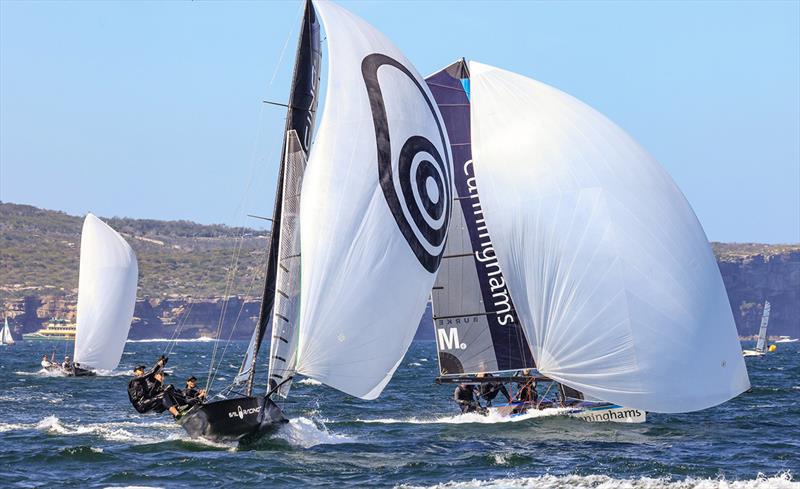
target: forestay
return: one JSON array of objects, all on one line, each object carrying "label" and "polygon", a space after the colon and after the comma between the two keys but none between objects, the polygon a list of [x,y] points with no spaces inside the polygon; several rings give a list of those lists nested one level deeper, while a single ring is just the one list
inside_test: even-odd
[{"label": "forestay", "polygon": [[74,361],[86,368],[109,370],[116,368],[120,360],[132,321],[137,289],[138,267],[134,252],[125,240],[114,230],[89,212],[84,221],[81,238],[79,284]]},{"label": "forestay", "polygon": [[301,209],[302,258],[301,305],[297,371],[352,395],[369,400],[378,396],[392,375],[413,338],[441,260],[451,209],[451,159],[446,135],[437,109],[421,76],[396,47],[373,27],[339,6],[318,1],[317,6],[328,38],[329,72],[325,110],[303,182]]},{"label": "forestay", "polygon": [[472,136],[474,162],[484,213],[498,258],[541,373],[595,397],[629,407],[658,412],[686,412],[718,405],[750,387],[729,303],[710,244],[690,206],[673,181],[654,160],[623,131],[593,109],[570,96],[544,84],[510,72],[471,62]]},{"label": "forestay", "polygon": [[441,375],[471,374],[531,368],[535,366],[501,270],[493,251],[492,239],[483,218],[479,189],[474,176],[470,131],[469,73],[465,62],[459,61],[425,79],[442,115],[449,137],[453,159],[454,203],[443,259],[432,293],[434,327]]}]

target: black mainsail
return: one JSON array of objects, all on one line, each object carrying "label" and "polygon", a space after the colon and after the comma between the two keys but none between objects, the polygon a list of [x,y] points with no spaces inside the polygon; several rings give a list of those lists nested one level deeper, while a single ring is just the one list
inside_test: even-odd
[{"label": "black mainsail", "polygon": [[[320,77],[321,55],[320,26],[311,1],[306,1],[298,44],[286,118],[285,135],[292,131],[296,132],[302,151],[307,155],[312,140],[318,97]],[[265,284],[258,322],[251,343],[240,370],[240,376],[247,373],[246,394],[252,396],[258,353],[273,314],[279,251],[280,232],[282,220],[283,189],[286,170],[286,139],[284,138],[273,210],[272,227],[268,249]],[[281,336],[272,339],[281,342]],[[270,382],[270,388],[274,387],[275,382]]]},{"label": "black mainsail", "polygon": [[[236,439],[244,441],[257,438],[278,424],[287,421],[280,408],[266,395],[253,396],[253,390],[258,354],[266,332],[272,321],[277,286],[278,268],[285,266],[279,262],[281,239],[286,232],[283,215],[287,174],[288,168],[290,179],[297,174],[298,164],[301,171],[312,139],[320,77],[321,50],[319,25],[312,3],[307,0],[301,27],[288,106],[282,151],[272,219],[272,230],[269,241],[265,283],[259,318],[235,383],[246,379],[245,397],[233,397],[196,406],[181,417],[178,421],[190,435],[216,439]],[[281,340],[286,333],[285,326],[283,332],[276,327],[272,342]],[[295,179],[291,192],[297,194],[297,179]],[[277,382],[269,382],[267,391],[276,386]],[[290,199],[296,199],[298,195],[290,195]]]},{"label": "black mainsail", "polygon": [[454,205],[442,263],[432,293],[434,327],[438,350],[441,375],[469,374],[514,370],[534,367],[534,361],[501,271],[484,219],[472,162],[470,124],[469,71],[463,59],[428,77],[426,81],[437,104],[447,127],[453,158]]}]

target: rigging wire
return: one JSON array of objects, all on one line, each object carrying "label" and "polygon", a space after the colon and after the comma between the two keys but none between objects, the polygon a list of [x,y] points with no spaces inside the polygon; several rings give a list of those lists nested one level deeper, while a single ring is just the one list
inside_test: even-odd
[{"label": "rigging wire", "polygon": [[[257,159],[261,139],[260,134],[263,128],[264,110],[263,104],[260,104],[258,128],[252,151],[250,177],[235,214],[240,214],[249,195],[255,176]],[[230,288],[234,280],[242,244],[244,240],[245,229],[243,226],[238,249],[235,248],[231,267],[228,274],[223,305],[218,323],[216,338],[220,336],[228,304]],[[304,9],[302,1],[298,7],[295,21],[289,31],[267,87],[268,92],[273,84],[283,60],[287,47]],[[212,373],[219,345],[219,340],[214,344],[206,385],[207,391],[212,381]],[[221,363],[228,345],[231,341],[232,333],[231,333],[221,354],[219,362]]]}]

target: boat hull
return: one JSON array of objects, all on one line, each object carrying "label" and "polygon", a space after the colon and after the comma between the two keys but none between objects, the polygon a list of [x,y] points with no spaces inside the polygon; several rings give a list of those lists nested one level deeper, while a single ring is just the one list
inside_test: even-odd
[{"label": "boat hull", "polygon": [[743,350],[743,356],[746,357],[760,357],[765,355],[765,352],[758,351],[754,350]]},{"label": "boat hull", "polygon": [[214,441],[237,441],[245,443],[254,441],[288,421],[278,406],[270,399],[261,396],[257,397],[244,397],[211,402],[193,407],[177,421],[190,436],[208,439]]},{"label": "boat hull", "polygon": [[23,335],[23,340],[28,341],[74,341],[75,337],[73,336],[47,336],[36,333],[32,333]]},{"label": "boat hull", "polygon": [[[646,411],[628,408],[606,402],[582,402],[564,408],[563,416],[571,417],[590,422],[608,422],[637,424],[646,422]],[[515,403],[499,405],[495,407],[489,408],[489,412],[494,412],[503,416],[511,417],[524,415],[527,411],[548,408],[561,408],[563,407],[551,402],[545,402],[537,406],[530,403]]]}]

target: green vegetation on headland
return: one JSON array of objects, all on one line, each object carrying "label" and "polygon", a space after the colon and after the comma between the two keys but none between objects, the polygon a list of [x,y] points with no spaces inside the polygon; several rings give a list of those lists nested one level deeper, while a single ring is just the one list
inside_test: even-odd
[{"label": "green vegetation on headland", "polygon": [[[123,235],[136,252],[140,271],[139,297],[217,297],[225,295],[260,295],[259,284],[263,277],[267,233],[252,229],[231,227],[223,225],[203,225],[187,221],[166,221],[100,217],[108,224]],[[77,292],[79,264],[80,236],[83,218],[27,205],[0,203],[0,300],[40,294],[72,295]],[[229,271],[235,268],[234,278],[228,289]]]},{"label": "green vegetation on headland", "polygon": [[[241,306],[243,321],[253,322],[257,316],[265,265],[267,233],[247,228],[235,228],[222,225],[203,225],[186,221],[164,221],[103,217],[104,221],[122,234],[137,253],[140,273],[137,310],[134,330],[149,336],[166,334],[161,328],[173,324],[191,310],[190,322],[199,325],[216,325],[226,297],[235,296],[238,306],[227,312],[232,325]],[[28,330],[34,329],[51,315],[73,316],[78,283],[80,235],[83,218],[25,205],[0,203],[0,301],[16,320],[24,321]],[[712,243],[740,334],[754,334],[760,321],[763,302],[767,298],[772,304],[770,334],[800,335],[800,244],[776,245],[759,244]],[[143,332],[150,327],[156,328],[151,332]]]}]

